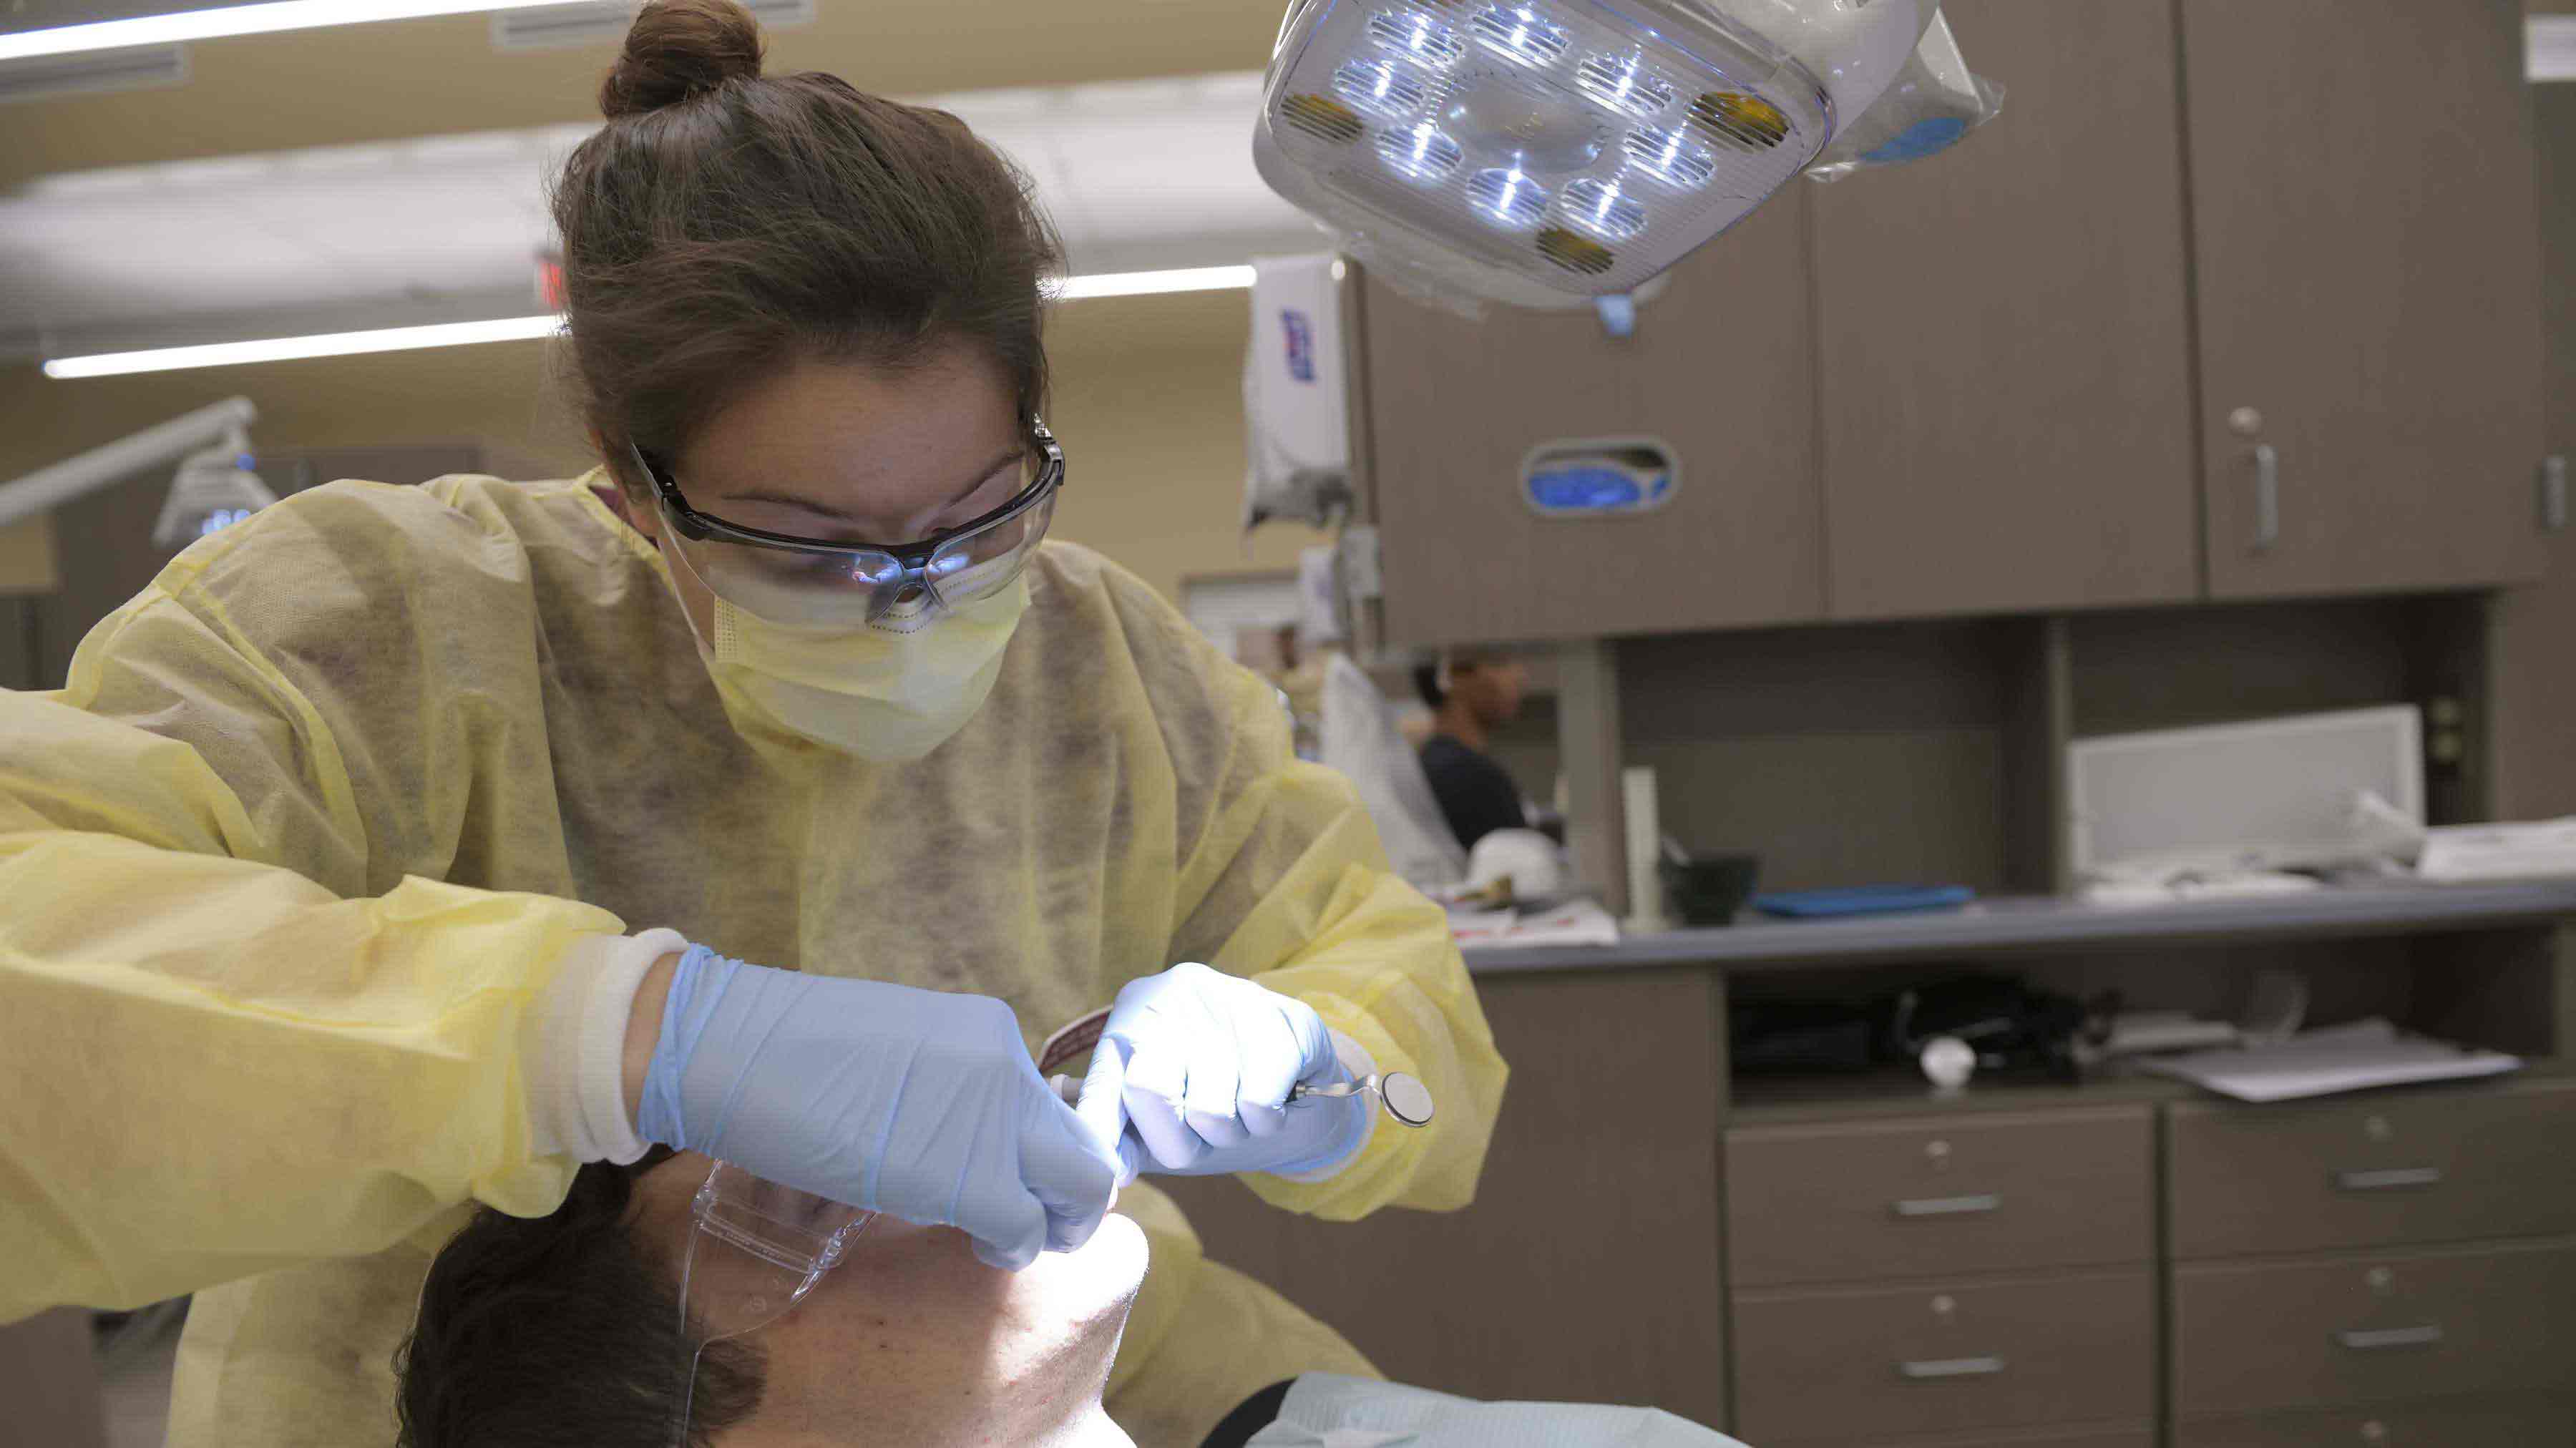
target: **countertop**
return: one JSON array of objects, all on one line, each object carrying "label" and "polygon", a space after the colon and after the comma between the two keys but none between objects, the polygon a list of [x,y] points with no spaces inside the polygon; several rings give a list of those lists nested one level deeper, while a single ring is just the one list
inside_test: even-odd
[{"label": "countertop", "polygon": [[2209,899],[2149,905],[2096,905],[2063,898],[1995,898],[1950,911],[1799,922],[1767,920],[1719,928],[1683,929],[1628,938],[1611,947],[1480,947],[1464,952],[1474,974],[1715,964],[1734,970],[1784,970],[1832,965],[2055,952],[2092,945],[2114,948],[2144,944],[2309,939],[2500,927],[2576,916],[2576,876],[2529,881],[2462,884],[2405,883],[2333,888],[2293,895]]}]

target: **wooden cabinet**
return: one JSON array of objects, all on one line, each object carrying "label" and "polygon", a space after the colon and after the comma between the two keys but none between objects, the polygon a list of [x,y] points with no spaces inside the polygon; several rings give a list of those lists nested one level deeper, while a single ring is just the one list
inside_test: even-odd
[{"label": "wooden cabinet", "polygon": [[2576,1374],[2576,1240],[2550,1240],[2334,1258],[2181,1265],[2173,1269],[2173,1408],[2181,1417],[2560,1389]]},{"label": "wooden cabinet", "polygon": [[2576,1117],[2576,1081],[2540,1076],[2486,1088],[2454,1088],[2391,1097],[2255,1108],[2233,1103],[2188,1101],[2169,1108],[2167,1135],[2168,1234],[2172,1253],[2179,1260],[2576,1233]]},{"label": "wooden cabinet", "polygon": [[2159,1448],[2155,1432],[2145,1425],[2067,1430],[1985,1430],[1962,1435],[1913,1436],[1873,1441],[1865,1448]]},{"label": "wooden cabinet", "polygon": [[2174,1448],[2531,1448],[2576,1442],[2576,1399],[2511,1397],[2446,1400],[2423,1404],[2328,1409],[2193,1420],[2177,1425]]},{"label": "wooden cabinet", "polygon": [[[2542,264],[2530,97],[2517,0],[1955,0],[1945,9],[1972,64],[2007,87],[2004,115],[1949,154],[1825,187],[1795,186],[1680,268],[1629,339],[1610,338],[1590,312],[1494,311],[1475,324],[1368,283],[1360,310],[1361,456],[1384,535],[1386,633],[1393,644],[1608,636],[1795,622],[2479,588],[2538,579],[2548,564],[2535,481],[2544,454]],[[1667,507],[1615,519],[1542,522],[1521,499],[1523,460],[1551,440],[1661,439],[1680,455],[1682,489]]]},{"label": "wooden cabinet", "polygon": [[[1591,308],[1539,313],[1495,306],[1479,323],[1412,300],[1370,278],[1361,301],[1366,474],[1382,536],[1386,635],[1396,644],[1608,636],[1809,620],[1823,612],[1818,504],[1814,483],[1814,378],[1806,279],[1807,213],[1803,189],[1791,189],[1675,270],[1663,293],[1640,306],[1634,336],[1613,338]],[[1543,519],[1524,499],[1522,468],[1534,449],[1569,440],[1654,439],[1678,462],[1678,483],[1669,501],[1649,511],[1579,520]]]},{"label": "wooden cabinet", "polygon": [[2156,1380],[2152,1111],[2141,1104],[2104,1108],[1732,1127],[1724,1138],[1729,1282],[1734,1319],[1736,1432],[1757,1443],[1826,1445],[1945,1432],[1967,1433],[2058,1428],[2080,1443],[2152,1418]]},{"label": "wooden cabinet", "polygon": [[2538,245],[2520,0],[2181,0],[2210,594],[2228,598],[2464,587],[2533,578],[2543,564],[2532,485],[2542,452]]},{"label": "wooden cabinet", "polygon": [[2147,0],[1951,0],[1943,7],[1971,64],[2007,87],[2004,114],[1951,153],[1818,188],[1814,197],[1820,435],[1830,609],[1836,618],[2016,611],[2189,600],[2199,592],[2197,478],[2193,443],[2181,149],[2170,8]]},{"label": "wooden cabinet", "polygon": [[2155,1279],[2144,1266],[2130,1272],[1941,1281],[1904,1289],[1810,1289],[1738,1293],[1735,1300],[1737,1433],[1761,1444],[1835,1443],[1898,1434],[2150,1417],[2155,1403]]},{"label": "wooden cabinet", "polygon": [[[2495,818],[2536,819],[2576,814],[2576,751],[2566,747],[2567,721],[2576,717],[2576,657],[2565,644],[2576,632],[2576,476],[2554,486],[2544,477],[2540,511],[2548,555],[2545,578],[2537,586],[2508,592],[2494,602],[2491,653]],[[2547,358],[2545,400],[2548,452],[2576,469],[2576,85],[2550,84],[2531,87],[2537,122],[2543,263],[2543,317]]]},{"label": "wooden cabinet", "polygon": [[2153,1257],[2153,1122],[2148,1108],[2133,1106],[1964,1120],[1733,1129],[1725,1138],[1730,1282],[1745,1287],[2144,1262]]},{"label": "wooden cabinet", "polygon": [[1512,1076],[1473,1205],[1455,1213],[1385,1209],[1356,1224],[1280,1212],[1226,1178],[1154,1177],[1188,1213],[1210,1256],[1270,1284],[1345,1335],[1392,1379],[1473,1396],[1651,1404],[1705,1425],[1727,1422],[1717,1147],[1724,1070],[1716,983],[1702,971],[1647,971],[1610,974],[1534,973],[1482,978],[1477,993]]}]

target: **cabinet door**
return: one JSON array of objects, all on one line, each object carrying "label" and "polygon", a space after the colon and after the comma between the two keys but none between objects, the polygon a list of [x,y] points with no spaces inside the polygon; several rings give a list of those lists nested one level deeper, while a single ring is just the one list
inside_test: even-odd
[{"label": "cabinet door", "polygon": [[[2548,555],[2545,577],[2537,587],[2507,592],[2497,600],[2489,669],[2494,689],[2495,818],[2540,819],[2576,813],[2576,751],[2567,748],[2567,720],[2576,717],[2576,656],[2565,644],[2576,632],[2576,495],[2576,477],[2542,478],[2539,507]],[[2533,87],[2540,153],[2539,192],[2542,215],[2547,448],[2567,468],[2576,469],[2576,85],[2554,84]]]},{"label": "cabinet door", "polygon": [[1835,617],[1873,617],[2183,601],[2198,594],[2198,514],[2190,389],[2183,191],[2171,10],[2164,0],[1951,0],[1943,8],[1971,65],[2007,89],[2003,114],[1947,155],[1821,187],[1814,198],[1821,426],[1830,608]]},{"label": "cabinet door", "polygon": [[2449,588],[2532,578],[2543,565],[2533,503],[2533,475],[2542,454],[2538,246],[2521,0],[2182,0],[2201,365],[2210,592],[2219,598]]},{"label": "cabinet door", "polygon": [[[1664,292],[1639,306],[1634,336],[1612,338],[1591,308],[1546,313],[1493,306],[1479,323],[1410,300],[1372,278],[1362,301],[1369,470],[1381,532],[1388,639],[1405,644],[1601,636],[1812,620],[1822,612],[1806,253],[1807,221],[1803,180],[1675,269]],[[1525,502],[1521,471],[1533,450],[1560,441],[1651,437],[1675,455],[1680,479],[1669,501],[1650,511],[1578,520],[1543,519]]]}]

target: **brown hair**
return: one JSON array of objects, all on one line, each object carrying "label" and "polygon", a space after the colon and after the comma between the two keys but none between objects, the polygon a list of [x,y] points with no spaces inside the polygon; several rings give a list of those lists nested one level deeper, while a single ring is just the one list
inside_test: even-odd
[{"label": "brown hair", "polygon": [[1041,278],[1061,268],[1061,247],[1022,174],[952,115],[871,96],[820,72],[762,77],[759,25],[736,0],[648,0],[599,94],[607,126],[577,147],[552,191],[571,341],[571,390],[621,478],[624,442],[668,453],[740,390],[803,355],[904,366],[932,339],[961,336],[987,347],[1013,384],[1024,423],[1044,409]]},{"label": "brown hair", "polygon": [[630,1219],[636,1183],[644,1169],[589,1162],[579,1169],[565,1201],[546,1217],[520,1218],[483,1207],[434,1257],[424,1281],[413,1330],[396,1354],[398,1448],[624,1448],[671,1444],[685,1402],[692,1448],[705,1448],[755,1414],[766,1387],[767,1359],[750,1338],[719,1339],[695,1349],[705,1323],[683,1325],[679,1286],[638,1241]]}]

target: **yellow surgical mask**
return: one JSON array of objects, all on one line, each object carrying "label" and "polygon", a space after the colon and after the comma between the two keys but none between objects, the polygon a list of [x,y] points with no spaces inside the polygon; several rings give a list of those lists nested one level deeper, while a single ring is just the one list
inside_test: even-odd
[{"label": "yellow surgical mask", "polygon": [[[994,685],[1005,649],[1030,601],[1025,576],[991,597],[945,610],[900,610],[874,623],[836,630],[793,628],[757,618],[716,597],[712,640],[697,641],[720,695],[738,726],[760,724],[870,761],[899,762],[920,759],[957,732],[984,702]],[[666,547],[662,555],[689,569],[685,555]]]}]

